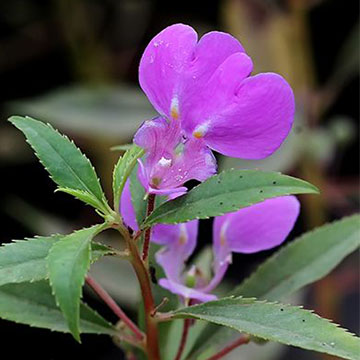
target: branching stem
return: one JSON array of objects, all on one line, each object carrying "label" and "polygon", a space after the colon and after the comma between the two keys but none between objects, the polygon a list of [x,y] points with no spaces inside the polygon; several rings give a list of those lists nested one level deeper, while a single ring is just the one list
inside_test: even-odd
[{"label": "branching stem", "polygon": [[127,326],[134,334],[137,340],[142,341],[144,340],[145,336],[141,330],[137,326],[125,313],[120,307],[106,291],[106,290],[101,287],[101,285],[96,282],[95,279],[90,276],[86,276],[86,282],[94,291],[108,306]]}]

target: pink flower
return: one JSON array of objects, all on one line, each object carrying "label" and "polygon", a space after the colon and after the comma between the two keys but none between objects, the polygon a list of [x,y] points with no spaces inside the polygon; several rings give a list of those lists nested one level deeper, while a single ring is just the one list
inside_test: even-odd
[{"label": "pink flower", "polygon": [[207,146],[225,155],[250,159],[259,159],[269,156],[279,147],[290,131],[294,115],[294,95],[288,83],[279,75],[272,73],[266,73],[250,76],[253,66],[251,59],[245,52],[241,44],[231,35],[220,32],[211,32],[206,34],[198,41],[196,32],[189,25],[177,24],[165,29],[153,38],[145,50],[140,63],[139,74],[140,85],[153,105],[160,114],[170,119],[179,121],[187,136],[193,139],[202,139]]},{"label": "pink flower", "polygon": [[187,191],[183,184],[189,180],[194,180],[203,181],[216,173],[216,161],[210,149],[201,141],[197,141],[193,139],[186,139],[183,135],[178,122],[174,121],[168,122],[165,118],[159,117],[154,119],[145,121],[135,135],[134,140],[135,143],[146,150],[145,161],[139,161],[139,168],[138,177],[140,182],[145,188],[147,193],[161,195],[167,195],[175,193],[179,195]]},{"label": "pink flower", "polygon": [[[168,240],[160,242],[167,246],[157,254],[157,261],[165,269],[166,278],[160,279],[159,284],[170,291],[183,297],[203,302],[215,299],[214,295],[210,294],[222,280],[232,259],[232,253],[252,253],[270,249],[281,244],[286,238],[292,229],[299,214],[300,205],[295,196],[285,196],[267,200],[243,209],[215,218],[213,229],[213,250],[214,254],[213,277],[210,281],[206,282],[194,268],[190,268],[190,272],[186,273],[183,272],[185,262],[195,248],[197,232],[194,227],[198,225],[195,221],[179,225],[162,225],[162,238]],[[166,237],[166,233],[170,234],[169,226],[173,235]],[[174,227],[180,227],[175,234]],[[190,277],[191,282],[191,286],[187,286]]]},{"label": "pink flower", "polygon": [[[173,293],[185,298],[197,301],[204,302],[216,299],[216,295],[210,294],[222,280],[232,260],[232,253],[253,253],[270,249],[279,245],[283,242],[291,231],[299,215],[300,205],[295,196],[284,196],[266,200],[260,203],[215,218],[213,226],[213,279],[205,279],[201,272],[194,266],[186,271],[186,263],[196,248],[198,229],[198,219],[185,223],[172,225],[166,224],[160,224],[153,227],[151,241],[164,246],[156,255],[156,260],[164,270],[166,277],[159,280],[159,284]],[[120,204],[120,210],[125,223],[134,230],[138,230],[134,209],[131,200],[131,194],[128,180],[123,191]]]}]

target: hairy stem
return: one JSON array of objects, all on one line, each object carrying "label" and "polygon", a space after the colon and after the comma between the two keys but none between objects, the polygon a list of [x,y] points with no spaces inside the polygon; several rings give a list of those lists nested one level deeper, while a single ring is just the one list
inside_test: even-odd
[{"label": "hairy stem", "polygon": [[[142,260],[145,262],[146,262],[148,258],[150,242],[151,234],[151,227],[149,227],[145,232],[143,248]],[[153,212],[155,204],[155,196],[154,194],[150,194],[148,198],[147,208],[147,212],[146,216],[148,216]]]},{"label": "hairy stem", "polygon": [[236,348],[242,345],[249,343],[250,339],[251,338],[247,335],[244,335],[239,338],[224,348],[216,354],[208,358],[207,360],[216,360],[220,359],[229,353]]},{"label": "hairy stem", "polygon": [[137,340],[143,341],[145,337],[143,333],[137,326],[125,313],[120,307],[106,291],[106,290],[101,287],[101,285],[96,282],[95,279],[90,276],[86,276],[86,282],[93,290],[108,306],[126,325],[134,334]]},{"label": "hairy stem", "polygon": [[180,360],[182,355],[185,348],[186,343],[190,327],[192,319],[185,319],[183,325],[183,330],[181,338],[179,347],[177,353],[175,357],[175,360]]}]

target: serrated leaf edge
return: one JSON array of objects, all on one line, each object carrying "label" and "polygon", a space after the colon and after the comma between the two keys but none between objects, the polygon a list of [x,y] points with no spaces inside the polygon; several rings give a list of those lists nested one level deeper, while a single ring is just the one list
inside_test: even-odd
[{"label": "serrated leaf edge", "polygon": [[[225,174],[237,171],[246,172],[254,172],[254,170],[241,170],[232,168],[232,169],[222,171],[222,172],[207,179],[203,182],[195,186],[192,190],[185,194],[173,200],[176,200],[189,195],[192,192],[199,187],[211,181],[216,181],[217,178]],[[276,175],[281,175],[281,176],[296,180],[303,183],[313,190],[308,192],[310,194],[319,194],[319,189],[312,184],[309,183],[304,180],[282,174],[281,172],[269,171],[255,170],[261,173],[270,173]],[[152,226],[158,223],[157,220],[158,217],[156,213],[160,211],[161,206],[165,205],[171,202],[170,201],[163,204],[153,211],[143,222],[141,226],[142,229]],[[198,219],[196,220],[204,219],[208,219],[213,216],[196,216],[194,217],[184,219],[186,220],[176,222],[170,221],[172,222],[161,221],[161,223],[168,224],[177,224],[187,222],[191,220]],[[259,195],[259,201],[255,202],[246,202],[242,208],[244,208],[269,199],[268,197],[263,197]],[[161,218],[175,211],[171,210],[166,213],[161,214]],[[221,216],[232,211],[226,211],[222,212],[215,216]],[[279,196],[284,196],[293,194],[297,194],[292,192],[290,193],[285,193]],[[274,185],[269,185],[269,187],[274,187]],[[218,194],[213,197],[220,196]],[[191,202],[187,204],[188,206]]]},{"label": "serrated leaf edge", "polygon": [[[61,188],[63,187],[58,182],[51,174],[49,170],[45,164],[44,164],[36,150],[27,138],[26,134],[25,134],[21,128],[16,125],[16,118],[20,118],[27,119],[40,123],[44,126],[46,126],[73,145],[74,149],[84,158],[91,168],[97,183],[99,192],[101,199],[99,199],[94,193],[94,195],[100,202],[104,204],[105,208],[109,207],[99,179],[97,175],[94,167],[86,155],[77,146],[74,141],[67,136],[56,129],[49,123],[40,121],[28,116],[12,116],[7,120],[10,122],[24,134],[25,140],[33,150],[35,155],[48,173],[51,180],[55,182]],[[79,181],[86,188],[89,193],[93,193],[76,173],[72,167],[68,165],[64,158],[59,154],[59,155],[64,161],[67,166]],[[84,191],[86,190],[80,189],[75,189],[73,190]],[[47,140],[46,142],[53,148],[53,147]]]},{"label": "serrated leaf edge", "polygon": [[[349,221],[354,218],[359,218],[360,219],[359,214],[355,214],[350,216],[342,218],[342,219],[327,223],[325,225],[319,226],[312,230],[305,233],[298,237],[293,241],[289,243],[284,246],[277,252],[272,255],[263,263],[258,266],[253,273],[248,276],[243,282],[234,289],[233,292],[237,291],[237,287],[238,288],[245,286],[250,280],[251,282],[252,277],[256,275],[256,273],[262,269],[270,263],[275,263],[277,258],[279,254],[297,245],[297,243],[302,241],[306,236],[312,235],[330,227],[336,224],[340,224],[344,222]],[[317,281],[317,279],[313,281]],[[306,286],[306,284],[302,286]],[[236,296],[238,295],[233,295]]]},{"label": "serrated leaf edge", "polygon": [[[228,297],[219,299],[202,304],[192,305],[191,308],[195,308],[202,307],[207,304],[216,303],[220,300],[234,300],[232,301],[241,300],[248,301],[252,304],[256,303],[261,304],[276,305],[281,307],[279,308],[289,308],[296,309],[300,310],[317,318],[324,321],[336,329],[341,331],[345,334],[352,336],[354,338],[359,340],[359,350],[360,348],[360,338],[358,337],[347,329],[342,327],[338,324],[329,319],[320,316],[312,310],[306,309],[302,306],[296,306],[289,304],[285,304],[275,301],[270,302],[265,300],[258,300],[255,298],[245,298],[241,296],[230,296]],[[208,321],[208,320],[201,318],[201,314],[198,316],[190,314],[187,316],[189,314],[185,311],[190,307],[173,311],[174,319],[179,318],[175,315],[180,315],[180,317],[184,317],[188,317],[201,320]],[[238,332],[247,332],[240,330],[234,326],[226,324],[220,321],[210,321],[213,323],[230,328]],[[267,337],[261,336],[257,334],[249,334],[265,340],[269,341],[280,342],[272,337]],[[294,345],[289,342],[283,341],[281,343],[291,346],[295,346],[299,347],[301,346]],[[325,345],[332,349],[331,345],[326,343],[322,343],[323,347]],[[353,360],[350,356],[345,359]],[[238,304],[240,306],[247,304]],[[212,316],[215,318],[217,316]]]}]

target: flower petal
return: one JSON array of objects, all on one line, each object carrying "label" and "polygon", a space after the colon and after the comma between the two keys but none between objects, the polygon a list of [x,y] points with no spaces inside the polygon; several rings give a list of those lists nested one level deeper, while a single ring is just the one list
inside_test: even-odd
[{"label": "flower petal", "polygon": [[212,107],[204,114],[203,121],[194,128],[199,110],[194,105],[189,116],[192,124],[186,131],[192,130],[193,135],[200,133],[209,147],[225,155],[247,159],[260,159],[271,155],[282,143],[290,131],[293,122],[295,107],[293,92],[288,84],[281,76],[271,73],[264,73],[243,80],[238,86],[235,91],[231,92],[233,84],[224,88],[216,82],[209,86],[208,90],[217,88],[223,95],[214,95]]},{"label": "flower petal", "polygon": [[182,24],[176,24],[166,28],[153,38],[145,50],[140,62],[139,73],[139,79],[141,87],[157,111],[161,114],[170,117],[171,113],[173,118],[177,117],[177,94],[182,74],[187,65],[191,60],[197,40],[197,34],[192,27]]},{"label": "flower petal", "polygon": [[216,296],[211,294],[207,294],[201,291],[191,288],[185,286],[173,281],[164,278],[159,280],[159,284],[164,288],[168,290],[173,293],[188,299],[193,299],[197,300],[201,302],[205,302],[215,300],[218,298]]},{"label": "flower petal", "polygon": [[193,57],[187,72],[183,74],[186,79],[181,97],[186,97],[188,88],[190,87],[200,89],[204,87],[217,69],[228,57],[236,53],[245,52],[245,51],[239,41],[228,33],[215,31],[204,34],[199,41],[194,50]]},{"label": "flower petal", "polygon": [[122,217],[125,224],[135,231],[139,230],[138,223],[137,225],[135,211],[132,202],[131,197],[130,184],[130,180],[128,179],[125,184],[121,197],[120,204],[120,212]]},{"label": "flower petal", "polygon": [[165,248],[156,253],[156,260],[163,268],[168,279],[181,283],[181,275],[186,261],[193,252],[196,246],[198,227],[198,220],[194,220],[189,222],[175,225],[157,225],[153,231],[153,241],[160,244],[168,244]]},{"label": "flower petal", "polygon": [[199,181],[203,181],[216,173],[216,161],[210,149],[206,146],[204,142],[193,139],[186,140],[182,135],[179,122],[175,121],[168,122],[163,118],[159,117],[145,122],[139,129],[135,135],[134,142],[146,150],[145,164],[139,159],[139,164],[138,179],[148,193],[163,195],[168,195],[174,193],[184,193],[188,190],[182,185],[189,180],[195,179]]},{"label": "flower petal", "polygon": [[257,204],[241,209],[236,212],[224,215],[215,219],[214,230],[216,232],[214,238],[214,252],[219,251],[220,246],[225,246],[229,250],[233,252],[244,253],[252,253],[264,250],[270,249],[281,244],[286,238],[292,229],[298,217],[300,208],[300,204],[296,197],[292,196],[281,197],[269,199]]}]

